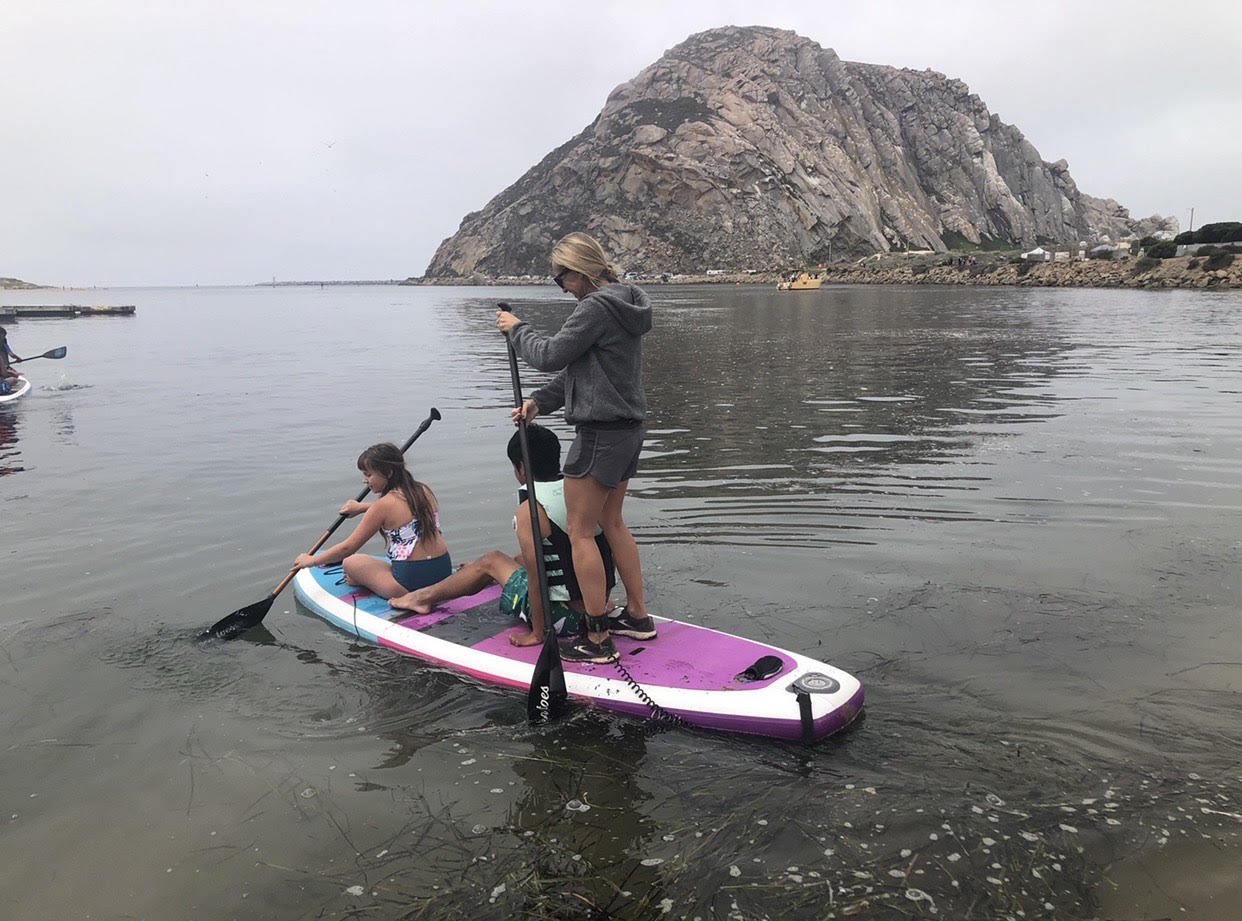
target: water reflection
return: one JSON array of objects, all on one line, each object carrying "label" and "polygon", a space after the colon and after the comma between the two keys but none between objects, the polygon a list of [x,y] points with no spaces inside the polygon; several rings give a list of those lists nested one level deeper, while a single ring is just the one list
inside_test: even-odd
[{"label": "water reflection", "polygon": [[14,410],[7,408],[0,408],[0,476],[12,475],[21,472],[25,469],[20,462],[21,452],[18,446],[19,414]]},{"label": "water reflection", "polygon": [[667,418],[689,435],[669,442],[675,448],[664,467],[668,474],[769,463],[777,456],[798,480],[835,472],[853,475],[883,465],[916,462],[950,455],[973,439],[980,413],[1014,422],[1046,417],[1052,410],[1043,384],[1059,371],[1068,346],[1059,338],[1002,316],[986,322],[964,312],[921,310],[914,317],[865,291],[834,292],[824,300],[795,303],[774,296],[726,299],[717,310],[672,311],[651,343],[649,394],[656,428]]},{"label": "water reflection", "polygon": [[71,405],[57,407],[52,416],[55,431],[59,438],[61,444],[69,446],[76,445],[76,425],[73,410]]},{"label": "water reflection", "polygon": [[508,810],[507,830],[519,847],[530,878],[520,892],[522,916],[563,916],[633,917],[656,916],[664,894],[662,860],[649,851],[659,826],[646,815],[645,805],[650,798],[642,775],[654,769],[647,761],[646,739],[654,727],[631,721],[616,722],[595,712],[580,712],[575,718],[533,734],[531,753],[513,759],[513,770],[523,781],[527,790]]},{"label": "water reflection", "polygon": [[[806,547],[874,541],[889,520],[957,521],[981,516],[977,503],[954,503],[954,496],[974,493],[990,480],[987,465],[974,456],[980,443],[1020,437],[1023,426],[1055,420],[1063,411],[1055,381],[1084,371],[1064,330],[1026,311],[993,309],[985,300],[965,308],[951,297],[867,289],[836,289],[814,296],[793,298],[764,289],[710,289],[662,288],[654,290],[657,328],[646,339],[646,389],[651,410],[642,469],[631,488],[633,496],[660,502],[661,527],[637,533],[643,543],[737,544]],[[490,322],[495,302],[474,298],[448,311],[460,347],[481,370],[479,387],[495,401],[496,382],[505,380],[506,354]],[[521,317],[548,334],[556,330],[573,305],[534,290],[511,300]],[[522,365],[524,391],[529,393],[547,377]]]}]

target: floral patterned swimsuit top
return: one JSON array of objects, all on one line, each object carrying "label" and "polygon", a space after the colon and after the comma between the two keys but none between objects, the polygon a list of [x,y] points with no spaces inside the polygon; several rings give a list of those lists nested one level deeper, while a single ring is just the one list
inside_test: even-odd
[{"label": "floral patterned swimsuit top", "polygon": [[[391,531],[380,530],[387,544],[387,551],[390,561],[404,561],[410,559],[420,539],[420,534],[417,519],[412,519],[410,522]],[[435,518],[435,524],[437,531],[441,528],[438,511]]]}]

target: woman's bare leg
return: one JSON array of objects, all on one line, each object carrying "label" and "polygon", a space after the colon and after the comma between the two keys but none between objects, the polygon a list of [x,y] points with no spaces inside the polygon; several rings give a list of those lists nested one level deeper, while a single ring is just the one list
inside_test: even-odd
[{"label": "woman's bare leg", "polygon": [[624,481],[611,491],[605,502],[599,523],[611,547],[618,574],[626,590],[626,606],[635,619],[641,620],[647,616],[639,553],[635,539],[622,517],[622,507],[628,486],[628,481]]},{"label": "woman's bare leg", "polygon": [[[573,563],[587,615],[593,618],[603,617],[606,611],[607,599],[605,569],[595,538],[607,499],[612,491],[592,476],[580,477],[565,477],[564,486],[567,514],[568,535],[571,543]],[[593,642],[600,642],[607,633],[591,632],[589,636]]]}]

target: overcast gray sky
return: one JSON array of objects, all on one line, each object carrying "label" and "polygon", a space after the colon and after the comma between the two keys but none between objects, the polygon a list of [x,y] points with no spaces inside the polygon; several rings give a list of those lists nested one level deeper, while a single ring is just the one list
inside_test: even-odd
[{"label": "overcast gray sky", "polygon": [[51,285],[243,284],[269,280],[384,279],[421,275],[442,238],[545,155],[592,121],[610,92],[693,32],[724,25],[767,25],[794,30],[849,60],[938,71],[964,80],[1001,119],[1020,128],[1048,162],[1066,158],[1080,190],[1119,201],[1135,216],[1174,215],[1182,224],[1242,219],[1242,3],[1238,2],[954,2],[943,4],[802,0],[655,2],[417,2],[413,0],[114,0],[5,0],[0,27],[0,274]]}]

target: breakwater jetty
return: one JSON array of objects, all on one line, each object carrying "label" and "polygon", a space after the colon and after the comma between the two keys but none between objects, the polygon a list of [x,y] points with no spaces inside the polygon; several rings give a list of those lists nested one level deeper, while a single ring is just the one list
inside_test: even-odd
[{"label": "breakwater jetty", "polygon": [[15,320],[30,318],[60,318],[86,316],[130,316],[135,314],[137,308],[133,305],[98,306],[64,305],[0,305],[0,318]]}]

